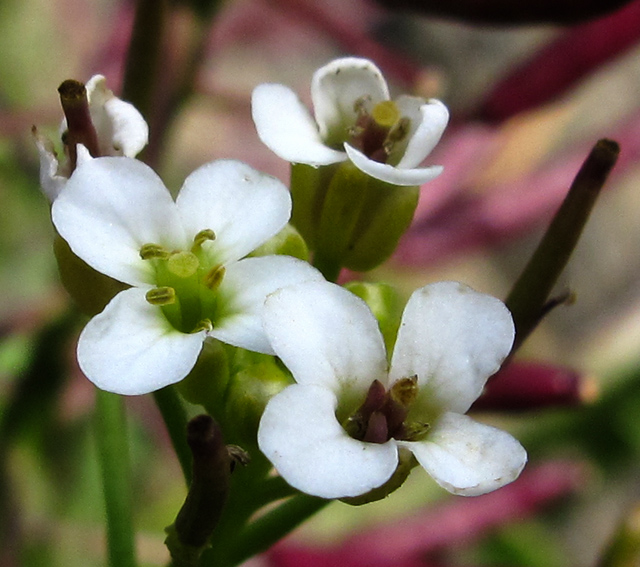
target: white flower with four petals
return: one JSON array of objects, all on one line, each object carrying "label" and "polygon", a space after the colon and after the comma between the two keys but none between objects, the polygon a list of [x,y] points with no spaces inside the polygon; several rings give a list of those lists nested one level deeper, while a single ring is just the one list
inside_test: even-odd
[{"label": "white flower with four petals", "polygon": [[515,333],[511,315],[502,302],[456,282],[440,282],[415,291],[405,308],[390,366],[387,362],[384,343],[375,318],[362,300],[339,286],[323,282],[300,284],[279,290],[266,299],[265,326],[275,352],[291,371],[297,383],[286,388],[269,401],[260,423],[258,438],[261,449],[288,483],[304,492],[326,498],[357,497],[385,484],[397,469],[400,451],[410,451],[435,481],[450,492],[470,496],[488,492],[515,480],[526,463],[526,454],[520,443],[507,433],[463,415],[481,393],[487,379],[496,372],[511,349]]},{"label": "white flower with four petals", "polygon": [[273,353],[262,327],[262,314],[265,297],[280,287],[304,281],[323,279],[319,272],[305,262],[286,256],[245,257],[283,228],[290,217],[291,198],[284,184],[237,161],[223,160],[204,165],[188,176],[175,202],[156,173],[140,161],[123,157],[107,157],[88,160],[77,168],[52,206],[53,222],[74,253],[93,268],[132,287],[117,294],[100,314],[89,322],[79,337],[78,361],[86,376],[102,389],[122,394],[144,394],[181,380],[193,368],[206,337],[213,337],[229,344],[264,353]]},{"label": "white flower with four petals", "polygon": [[[142,115],[132,104],[117,97],[107,88],[105,76],[95,75],[85,85],[89,107],[90,117],[96,132],[100,156],[124,156],[133,158],[144,148],[148,140],[148,126]],[[50,201],[55,200],[71,175],[71,165],[68,161],[60,162],[52,142],[34,130],[35,140],[40,155],[40,182],[43,191]],[[85,146],[80,145],[78,149],[78,164],[92,158]],[[64,118],[60,127],[60,135],[67,129],[67,122]]]},{"label": "white flower with four petals", "polygon": [[448,122],[449,114],[445,104],[435,99],[425,100],[419,97],[403,95],[391,101],[387,84],[378,68],[370,60],[349,57],[335,60],[316,71],[312,80],[311,91],[315,120],[293,90],[281,84],[261,84],[254,90],[252,98],[252,113],[259,137],[278,156],[293,163],[322,166],[351,160],[356,167],[372,177],[391,184],[410,186],[420,185],[434,178],[442,172],[442,166],[419,167],[438,142]]}]

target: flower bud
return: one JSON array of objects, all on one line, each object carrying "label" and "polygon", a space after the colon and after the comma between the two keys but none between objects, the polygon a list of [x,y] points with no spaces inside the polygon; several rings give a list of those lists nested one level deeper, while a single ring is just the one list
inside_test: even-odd
[{"label": "flower bud", "polygon": [[488,381],[483,394],[473,405],[473,410],[484,410],[521,411],[551,407],[569,407],[593,400],[597,395],[597,388],[594,381],[574,370],[569,368],[533,362],[510,362]]},{"label": "flower bud", "polygon": [[336,165],[322,166],[315,169],[306,165],[296,164],[292,165],[291,187],[293,202],[292,222],[304,237],[315,256],[314,262],[328,279],[334,279],[342,267],[357,271],[368,271],[383,263],[394,251],[400,238],[410,225],[419,198],[419,186],[397,186],[371,177],[348,161]]},{"label": "flower bud", "polygon": [[181,395],[190,403],[204,406],[211,415],[222,415],[224,404],[224,393],[229,380],[229,365],[226,347],[220,342],[211,338],[205,341],[195,366],[183,380],[176,385]]},{"label": "flower bud", "polygon": [[387,353],[392,353],[401,319],[404,306],[400,297],[396,290],[390,285],[382,283],[360,282],[348,282],[344,287],[365,301],[377,320],[384,339]]},{"label": "flower bud", "polygon": [[287,223],[283,229],[277,234],[255,250],[250,256],[283,255],[288,255],[302,260],[307,261],[309,256],[309,250],[305,241],[301,235],[291,224]]},{"label": "flower bud", "polygon": [[238,444],[250,451],[256,447],[258,426],[266,405],[271,398],[293,382],[289,373],[271,356],[248,351],[241,349],[234,349],[235,353],[231,362],[232,372],[225,395],[224,416],[221,420],[230,442]]}]

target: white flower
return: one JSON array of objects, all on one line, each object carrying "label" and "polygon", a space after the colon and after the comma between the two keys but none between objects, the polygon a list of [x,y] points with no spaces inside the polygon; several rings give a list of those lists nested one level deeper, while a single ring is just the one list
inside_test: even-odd
[{"label": "white flower", "polygon": [[276,179],[260,173],[240,162],[228,160],[209,163],[188,176],[175,202],[158,176],[142,162],[123,157],[94,158],[79,166],[52,207],[53,222],[74,253],[98,271],[132,286],[114,297],[104,310],[89,322],[79,338],[78,359],[83,372],[100,388],[122,394],[143,394],[181,380],[192,369],[207,335],[230,344],[264,353],[272,352],[262,327],[261,318],[265,296],[282,286],[322,277],[307,263],[283,255],[243,258],[283,228],[289,218],[291,203],[287,188]]},{"label": "white flower", "polygon": [[274,349],[297,381],[269,401],[260,423],[258,438],[260,448],[287,482],[303,492],[326,498],[352,497],[364,494],[388,481],[399,464],[399,451],[409,450],[435,481],[450,492],[470,496],[489,492],[515,480],[526,462],[526,452],[513,436],[463,415],[480,394],[488,377],[493,374],[510,351],[514,336],[514,326],[508,309],[497,299],[455,282],[436,283],[417,290],[406,305],[389,370],[383,340],[375,319],[364,302],[341,287],[326,282],[301,284],[278,290],[266,300],[265,327]]},{"label": "white flower", "polygon": [[[97,135],[100,156],[124,156],[134,158],[148,142],[148,127],[142,115],[133,105],[118,98],[107,88],[105,76],[95,75],[85,84],[90,116]],[[72,167],[68,160],[60,163],[52,142],[34,130],[34,135],[40,158],[40,181],[42,189],[50,201],[54,201],[66,183],[72,172]],[[78,149],[78,165],[91,158],[87,148],[80,145]],[[61,137],[67,128],[67,122],[63,119],[60,128]]]},{"label": "white flower", "polygon": [[315,121],[296,94],[286,86],[277,84],[261,84],[254,90],[252,100],[252,114],[260,139],[280,157],[290,162],[319,166],[341,162],[349,159],[361,170],[372,177],[396,185],[416,186],[426,182],[441,174],[442,166],[418,167],[437,144],[448,122],[449,114],[444,104],[436,99],[425,100],[415,96],[402,96],[392,101],[385,81],[379,69],[369,60],[350,57],[335,60],[315,72],[311,86],[311,94],[315,115]]}]

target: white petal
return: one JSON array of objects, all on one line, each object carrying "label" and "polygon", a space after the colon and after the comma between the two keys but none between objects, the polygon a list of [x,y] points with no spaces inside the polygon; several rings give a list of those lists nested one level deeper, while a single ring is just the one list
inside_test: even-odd
[{"label": "white petal", "polygon": [[316,166],[331,164],[347,160],[344,152],[335,150],[325,145],[321,138],[316,124],[306,108],[295,93],[287,87],[279,84],[262,84],[255,88],[252,95],[252,114],[258,135],[262,142],[281,158],[292,163],[300,163]]},{"label": "white petal", "polygon": [[288,190],[278,179],[262,173],[239,161],[231,160],[219,160],[200,167],[187,177],[176,201],[186,231],[192,237],[204,229],[212,229],[216,235],[215,241],[205,244],[205,249],[210,250],[212,262],[223,264],[242,258],[281,230],[289,220],[291,208],[291,199]]},{"label": "white petal", "polygon": [[263,327],[264,305],[267,296],[282,287],[303,282],[324,280],[321,273],[306,262],[291,257],[272,255],[241,260],[228,266],[219,290],[219,317],[213,322],[214,328],[210,335],[224,342],[250,350],[269,354],[273,352]]},{"label": "white petal", "polygon": [[333,393],[319,386],[297,384],[288,387],[269,401],[260,422],[258,441],[261,450],[273,464],[281,476],[292,486],[306,493],[325,498],[337,498],[361,495],[381,485],[389,479],[395,470],[398,462],[397,447],[393,440],[383,444],[363,443],[348,436],[335,417],[336,398]]},{"label": "white petal", "polygon": [[386,82],[379,69],[370,61],[366,59],[348,57],[335,60],[316,71],[312,79],[311,92],[315,115],[321,138],[330,143],[337,143],[346,139],[348,128],[355,124],[357,117],[355,106],[356,102],[364,97],[368,98],[374,105],[381,101],[389,99],[389,92]]},{"label": "white petal", "polygon": [[384,343],[376,320],[367,306],[362,300],[338,285],[322,282],[314,282],[283,288],[270,296],[265,305],[265,328],[274,350],[289,369],[298,383],[320,385],[339,393],[341,405],[348,411],[353,411],[364,401],[364,397],[372,382],[377,379],[386,384],[386,360]]},{"label": "white petal", "polygon": [[40,183],[42,191],[52,203],[58,196],[67,181],[67,177],[59,173],[59,163],[51,141],[34,131],[34,138],[39,153],[40,163]]},{"label": "white petal", "polygon": [[102,156],[108,156],[123,155],[127,157],[134,157],[144,148],[148,140],[148,125],[138,110],[130,103],[123,101],[114,95],[106,86],[106,79],[101,75],[94,75],[86,84],[87,93],[92,121],[97,132]]},{"label": "white petal", "polygon": [[92,319],[81,333],[78,345],[78,361],[85,375],[99,388],[120,394],[131,395],[148,393],[179,381],[193,368],[203,344],[204,333],[184,334],[177,331],[168,323],[159,307],[150,305],[145,299],[145,289],[131,288],[116,295],[103,311]]},{"label": "white petal", "polygon": [[187,243],[177,210],[167,189],[153,170],[140,161],[123,157],[94,158],[78,167],[53,205],[52,212],[53,221],[60,235],[68,242],[74,253],[97,270],[125,283],[134,285],[153,282],[152,265],[139,257],[141,246],[148,243],[160,244],[170,248],[184,248]]},{"label": "white petal", "polygon": [[360,151],[345,143],[344,148],[349,158],[357,168],[374,178],[394,185],[407,186],[417,186],[427,182],[438,176],[443,170],[443,166],[432,166],[425,168],[404,169],[372,160],[367,157]]},{"label": "white petal", "polygon": [[526,452],[519,442],[508,433],[487,425],[479,423],[464,415],[446,413],[436,422],[425,440],[420,442],[397,442],[412,451],[421,465],[445,489],[455,494],[467,496],[476,496],[492,491],[505,485],[516,479],[526,464],[527,458]]},{"label": "white petal", "polygon": [[[409,133],[409,142],[406,148],[403,156],[397,165],[398,168],[408,169],[417,167],[435,147],[439,141],[447,125],[449,118],[449,113],[447,107],[441,102],[435,99],[431,99],[420,107],[420,120],[414,127],[413,123]],[[398,99],[399,106],[402,106],[402,101]]]},{"label": "white petal", "polygon": [[414,292],[405,308],[391,364],[391,380],[418,374],[420,389],[418,406],[423,405],[437,411],[449,410],[463,414],[480,394],[487,378],[497,371],[511,348],[515,333],[511,315],[505,305],[497,298],[477,292],[459,282],[438,282],[424,287]]}]

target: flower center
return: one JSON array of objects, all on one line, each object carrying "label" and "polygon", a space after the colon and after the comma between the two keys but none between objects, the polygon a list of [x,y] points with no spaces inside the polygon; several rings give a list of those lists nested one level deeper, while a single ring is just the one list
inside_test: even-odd
[{"label": "flower center", "polygon": [[190,250],[181,250],[171,251],[159,245],[151,243],[143,245],[140,251],[141,258],[153,263],[156,275],[156,287],[145,294],[149,303],[160,306],[165,316],[174,328],[186,334],[212,328],[217,309],[218,297],[217,291],[225,275],[225,268],[220,265],[211,265],[202,249],[202,243],[216,239],[213,230],[207,229],[198,233]]},{"label": "flower center", "polygon": [[350,436],[360,441],[375,443],[384,443],[393,438],[399,440],[415,440],[421,438],[427,431],[430,425],[422,423],[410,424],[406,423],[410,408],[418,394],[417,376],[400,379],[387,391],[382,383],[376,379],[371,385],[364,402],[356,412],[348,418],[344,427]]},{"label": "flower center", "polygon": [[386,163],[395,146],[405,138],[409,130],[410,122],[407,117],[403,117],[396,103],[390,100],[380,102],[371,108],[370,100],[366,97],[361,97],[354,103],[354,109],[358,115],[355,125],[349,129],[349,142],[372,160],[382,163]]}]

